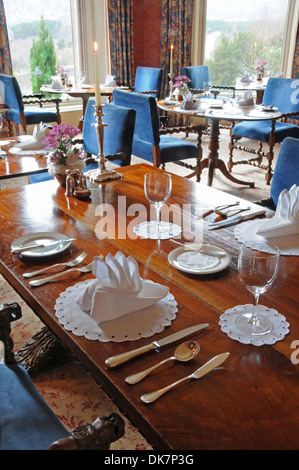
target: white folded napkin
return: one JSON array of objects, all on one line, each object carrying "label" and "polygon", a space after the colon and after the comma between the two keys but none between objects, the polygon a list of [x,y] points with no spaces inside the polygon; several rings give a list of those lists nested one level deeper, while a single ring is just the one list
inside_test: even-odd
[{"label": "white folded napkin", "polygon": [[253,80],[250,76],[249,72],[245,71],[242,76],[240,81],[245,84],[248,84],[252,82]]},{"label": "white folded napkin", "polygon": [[61,84],[61,82],[56,77],[52,77],[52,80],[51,85],[50,85],[53,90],[56,90],[65,89],[65,86]]},{"label": "white folded napkin", "polygon": [[47,144],[42,143],[46,136],[45,133],[46,128],[47,130],[47,125],[42,122],[38,125],[40,126],[35,125],[32,137],[27,138],[27,135],[25,140],[15,145],[14,148],[20,149],[22,150],[41,149],[45,148]]},{"label": "white folded napkin", "polygon": [[187,109],[185,110],[192,109],[196,109],[197,107],[197,106],[193,98],[193,94],[189,91],[189,92],[183,94],[183,100],[180,106],[180,109]]},{"label": "white folded napkin", "polygon": [[115,319],[128,314],[148,307],[156,303],[168,294],[168,288],[159,284],[155,284],[145,281],[140,278],[137,262],[130,255],[127,259],[122,252],[118,252],[115,256],[108,254],[105,260],[101,257],[95,257],[93,263],[93,274],[96,278],[91,284],[86,287],[76,299],[76,302],[82,310],[92,316],[98,324],[107,321]]},{"label": "white folded napkin", "polygon": [[257,233],[265,238],[272,238],[293,235],[299,233],[299,187],[293,185],[289,191],[285,189],[280,193],[275,214],[271,219],[265,220],[267,221],[258,228]]},{"label": "white folded napkin", "polygon": [[108,74],[106,77],[106,79],[105,84],[104,84],[100,86],[107,87],[117,87],[117,85],[115,81],[115,76],[113,76]]},{"label": "white folded napkin", "polygon": [[251,90],[246,90],[243,95],[241,99],[236,101],[239,106],[252,106],[254,105],[254,101],[253,99]]}]

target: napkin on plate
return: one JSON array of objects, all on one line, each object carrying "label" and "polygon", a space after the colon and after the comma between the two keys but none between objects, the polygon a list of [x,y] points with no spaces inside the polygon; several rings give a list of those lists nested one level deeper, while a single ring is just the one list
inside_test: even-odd
[{"label": "napkin on plate", "polygon": [[26,150],[41,149],[45,148],[47,144],[43,144],[42,141],[46,138],[45,131],[48,127],[47,125],[42,122],[38,125],[40,126],[35,125],[32,137],[29,138],[15,145],[14,148],[17,148],[22,150]]},{"label": "napkin on plate", "polygon": [[180,106],[180,109],[187,109],[185,110],[192,109],[196,109],[197,107],[197,106],[193,98],[193,94],[189,91],[189,92],[183,94],[183,100]]},{"label": "napkin on plate", "polygon": [[115,81],[115,76],[113,76],[108,74],[106,77],[106,80],[104,84],[100,86],[107,87],[117,87],[117,85]]},{"label": "napkin on plate", "polygon": [[265,220],[267,221],[258,228],[257,233],[265,238],[272,238],[293,235],[299,233],[299,187],[293,185],[288,192],[286,188],[280,193],[275,214],[271,219]]},{"label": "napkin on plate", "polygon": [[65,86],[61,84],[61,83],[56,77],[52,77],[52,81],[50,87],[54,90],[66,89],[65,88]]},{"label": "napkin on plate", "polygon": [[164,286],[145,281],[140,278],[137,262],[130,255],[127,259],[122,252],[118,252],[115,256],[108,254],[104,260],[102,257],[95,257],[93,263],[93,275],[97,278],[84,289],[76,299],[76,303],[80,306],[81,310],[91,315],[98,324],[107,321],[112,320],[136,311],[146,308],[155,304],[168,294],[168,288]]},{"label": "napkin on plate", "polygon": [[250,76],[249,72],[245,71],[243,74],[243,75],[240,80],[242,83],[247,84],[251,83],[253,81],[251,77]]},{"label": "napkin on plate", "polygon": [[254,101],[252,96],[252,92],[250,90],[246,90],[243,95],[241,99],[237,100],[237,104],[240,106],[252,106],[254,105]]}]

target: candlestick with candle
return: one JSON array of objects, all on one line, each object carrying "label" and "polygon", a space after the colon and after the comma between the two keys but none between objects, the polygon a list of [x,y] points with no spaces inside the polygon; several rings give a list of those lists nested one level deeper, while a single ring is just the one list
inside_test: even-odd
[{"label": "candlestick with candle", "polygon": [[173,72],[173,50],[174,46],[172,44],[170,47],[170,73],[172,76]]},{"label": "candlestick with candle", "polygon": [[95,79],[95,96],[96,106],[101,106],[101,94],[99,81],[98,66],[98,45],[96,41],[95,41],[93,46],[94,54],[94,59]]}]

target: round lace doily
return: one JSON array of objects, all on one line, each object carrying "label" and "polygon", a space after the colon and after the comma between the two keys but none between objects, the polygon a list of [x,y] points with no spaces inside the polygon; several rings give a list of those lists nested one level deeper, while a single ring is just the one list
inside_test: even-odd
[{"label": "round lace doily", "polygon": [[105,322],[98,325],[92,317],[82,311],[80,307],[75,300],[78,296],[94,279],[78,283],[66,289],[66,291],[62,292],[56,301],[55,307],[55,314],[59,321],[67,331],[70,331],[77,336],[83,336],[87,339],[92,340],[98,340],[102,342],[107,342],[111,341],[116,342],[131,341],[149,337],[159,332],[163,331],[165,327],[170,325],[172,321],[176,318],[177,308],[177,303],[173,295],[169,293],[167,296],[154,305],[145,309],[137,311],[114,320]]},{"label": "round lace doily", "polygon": [[[252,243],[258,241],[263,241],[266,247],[268,242],[275,245],[279,248],[282,255],[288,255],[299,256],[299,238],[298,234],[285,237],[280,237],[268,239],[268,240],[261,236],[257,234],[257,231],[261,225],[265,222],[265,219],[256,219],[256,220],[244,222],[241,224],[235,227],[234,232],[235,237],[238,241],[242,243],[248,247],[252,247]],[[268,252],[272,251],[269,246]]]},{"label": "round lace doily", "polygon": [[159,230],[155,221],[151,221],[147,222],[143,222],[132,228],[135,234],[145,239],[166,239],[173,238],[180,235],[182,228],[176,224],[161,221],[159,224]]},{"label": "round lace doily", "polygon": [[289,324],[284,316],[280,314],[275,310],[261,305],[258,306],[258,312],[267,316],[273,325],[271,332],[261,335],[247,335],[238,329],[235,323],[236,318],[241,314],[252,311],[253,305],[248,304],[246,305],[240,305],[226,311],[220,318],[219,325],[221,326],[221,330],[227,334],[230,338],[238,341],[244,344],[251,344],[257,346],[261,346],[265,344],[273,344],[283,339],[289,332]]}]

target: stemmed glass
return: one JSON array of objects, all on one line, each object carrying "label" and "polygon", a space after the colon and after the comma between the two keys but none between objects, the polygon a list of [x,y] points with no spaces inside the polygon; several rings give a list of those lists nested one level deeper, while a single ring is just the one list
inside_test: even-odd
[{"label": "stemmed glass", "polygon": [[211,83],[209,82],[203,82],[203,89],[205,93],[205,96],[208,96],[211,85]]},{"label": "stemmed glass", "polygon": [[83,85],[86,79],[86,72],[84,71],[80,71],[79,75],[79,79],[80,87],[82,88]]},{"label": "stemmed glass", "polygon": [[[251,312],[247,312],[238,316],[235,321],[236,325],[240,331],[254,335],[262,335],[271,331],[273,326],[270,320],[265,316],[258,312],[258,304],[260,295],[266,292],[271,286],[276,278],[278,272],[280,252],[279,248],[269,243],[261,242],[252,243],[250,247],[242,246],[240,250],[238,261],[238,266],[239,278],[245,285],[248,291],[254,294],[254,305]],[[263,251],[267,247],[268,251]]]},{"label": "stemmed glass", "polygon": [[160,221],[160,215],[161,209],[163,205],[169,198],[171,194],[172,188],[172,180],[170,174],[157,172],[153,172],[145,175],[144,182],[144,189],[145,195],[148,201],[155,206],[156,212],[156,221],[153,223],[151,223],[151,229],[157,232],[157,238],[161,237],[162,230],[168,230],[167,226]]}]

